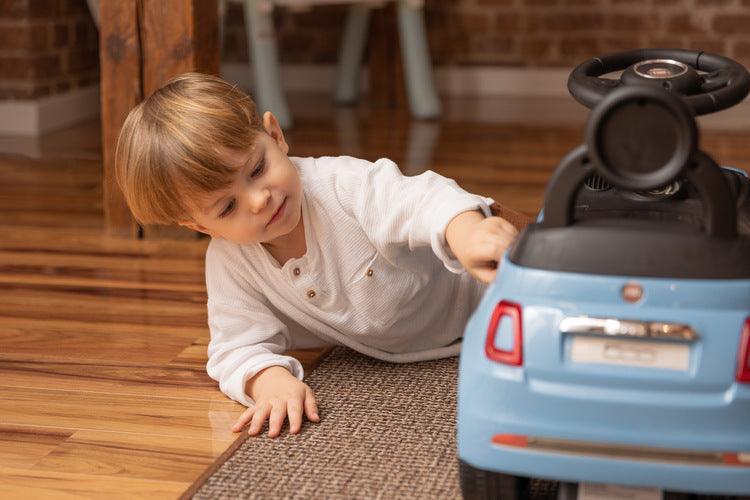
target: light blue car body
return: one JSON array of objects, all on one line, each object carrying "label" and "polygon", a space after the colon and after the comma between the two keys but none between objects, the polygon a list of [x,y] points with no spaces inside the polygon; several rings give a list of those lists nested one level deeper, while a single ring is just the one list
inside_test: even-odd
[{"label": "light blue car body", "polygon": [[[643,458],[617,458],[592,454],[559,453],[492,444],[492,437],[500,433],[585,443],[710,453],[750,453],[750,384],[735,380],[742,328],[750,314],[750,280],[673,279],[596,275],[543,270],[517,266],[504,255],[496,278],[467,324],[460,358],[458,394],[458,458],[481,470],[572,482],[591,482],[650,487],[695,493],[750,494],[750,466],[700,465]],[[582,316],[669,322],[691,325],[700,338],[690,345],[688,369],[683,371],[571,361],[571,347],[575,334],[561,332],[561,319]],[[484,352],[492,312],[502,299],[521,305],[523,363],[517,367],[490,360]],[[512,342],[511,321],[502,320],[494,345],[505,350]],[[624,284],[637,282],[644,291],[642,300],[630,304],[621,298]]]}]

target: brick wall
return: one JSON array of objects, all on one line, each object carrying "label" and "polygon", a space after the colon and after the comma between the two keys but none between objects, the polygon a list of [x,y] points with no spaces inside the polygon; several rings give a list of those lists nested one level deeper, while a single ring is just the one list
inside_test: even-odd
[{"label": "brick wall", "polygon": [[[426,17],[430,47],[435,65],[559,66],[570,67],[594,55],[640,47],[677,47],[715,52],[734,58],[750,67],[750,0],[426,0]],[[343,6],[320,6],[302,14],[280,9],[275,13],[282,61],[288,63],[335,63],[345,10]],[[224,48],[224,61],[248,61],[241,6],[236,4],[229,7]]]},{"label": "brick wall", "polygon": [[[557,66],[570,67],[593,55],[637,47],[664,46],[707,50],[733,57],[750,68],[750,0],[426,0],[426,17],[430,47],[435,65]],[[0,0],[0,99],[28,99],[62,92],[96,83],[98,79],[98,34],[84,0]],[[345,13],[345,6],[320,6],[301,13],[278,8],[275,13],[282,63],[335,64]],[[230,3],[223,49],[225,62],[248,61],[248,55],[241,4]]]},{"label": "brick wall", "polygon": [[31,99],[64,92],[97,83],[99,79],[98,60],[98,32],[88,10],[86,0],[0,0],[0,99]]}]

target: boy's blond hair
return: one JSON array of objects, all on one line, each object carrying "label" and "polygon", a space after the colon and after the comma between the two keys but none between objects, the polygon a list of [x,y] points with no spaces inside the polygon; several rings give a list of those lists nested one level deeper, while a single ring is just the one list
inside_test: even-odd
[{"label": "boy's blond hair", "polygon": [[222,149],[245,150],[252,145],[258,132],[262,130],[262,123],[252,99],[236,87],[217,77],[198,73],[186,73],[173,78],[130,112],[119,135],[115,157],[116,179],[135,218],[142,224],[172,224],[190,219],[190,214],[202,196],[230,185],[234,177],[235,169],[223,163],[219,156]]}]

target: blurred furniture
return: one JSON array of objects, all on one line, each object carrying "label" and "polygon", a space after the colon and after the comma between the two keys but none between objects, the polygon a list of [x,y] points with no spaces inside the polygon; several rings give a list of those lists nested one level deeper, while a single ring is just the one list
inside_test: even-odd
[{"label": "blurred furniture", "polygon": [[[279,72],[279,60],[272,14],[275,6],[302,8],[318,4],[350,4],[340,47],[334,98],[338,103],[350,103],[357,100],[359,85],[359,71],[367,40],[372,9],[386,2],[375,0],[231,0],[243,2],[246,29],[254,76],[254,96],[261,110],[273,111],[283,128],[291,127],[293,120],[282,87]],[[425,31],[422,0],[396,0],[404,78],[411,112],[414,117],[422,119],[435,118],[440,115],[441,106],[436,92]],[[220,38],[223,33],[223,27],[227,0],[220,0]]]}]

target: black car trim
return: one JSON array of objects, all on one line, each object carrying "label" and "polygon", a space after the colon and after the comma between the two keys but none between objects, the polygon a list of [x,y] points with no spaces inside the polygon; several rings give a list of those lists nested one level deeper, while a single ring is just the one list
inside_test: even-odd
[{"label": "black car trim", "polygon": [[509,260],[518,266],[554,271],[621,276],[633,276],[682,279],[750,279],[750,237],[742,236],[727,239],[710,236],[680,224],[667,225],[655,223],[653,229],[627,220],[596,219],[585,221],[580,221],[571,226],[546,228],[538,224],[529,225],[519,236],[509,254]]}]

